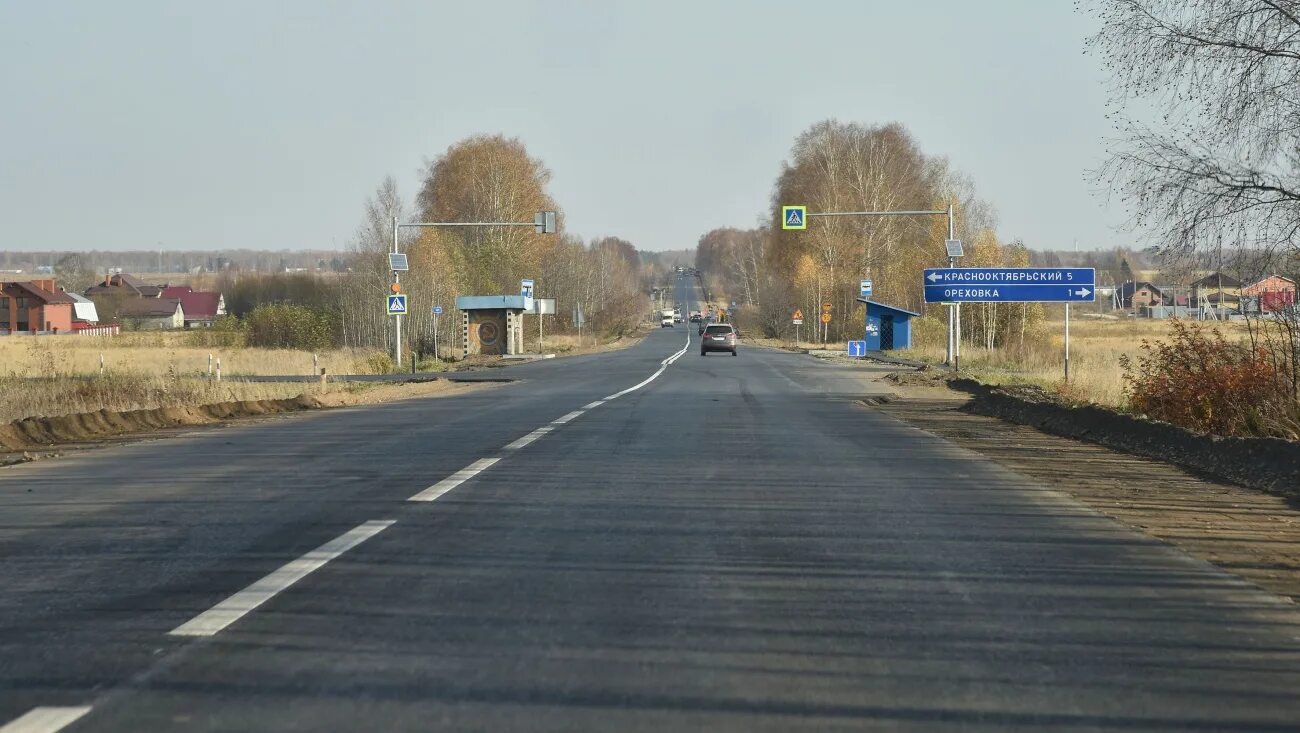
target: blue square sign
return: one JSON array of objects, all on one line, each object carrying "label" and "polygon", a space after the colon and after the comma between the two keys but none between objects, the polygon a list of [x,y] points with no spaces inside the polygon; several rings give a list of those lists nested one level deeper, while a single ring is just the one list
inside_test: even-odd
[{"label": "blue square sign", "polygon": [[847,352],[849,357],[862,357],[866,355],[867,347],[866,349],[867,344],[865,340],[852,340],[847,342],[848,344]]},{"label": "blue square sign", "polygon": [[405,315],[407,312],[407,302],[406,295],[402,294],[393,294],[387,296],[387,313],[390,315]]}]

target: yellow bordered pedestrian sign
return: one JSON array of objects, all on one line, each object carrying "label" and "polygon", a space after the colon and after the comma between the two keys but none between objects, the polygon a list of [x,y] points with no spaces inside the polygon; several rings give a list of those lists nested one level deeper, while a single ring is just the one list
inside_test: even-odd
[{"label": "yellow bordered pedestrian sign", "polygon": [[782,230],[807,230],[807,206],[800,206],[782,206]]}]

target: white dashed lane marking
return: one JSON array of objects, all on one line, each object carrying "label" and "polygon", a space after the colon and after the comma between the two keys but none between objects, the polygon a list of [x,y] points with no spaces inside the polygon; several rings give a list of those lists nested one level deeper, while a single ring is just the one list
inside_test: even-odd
[{"label": "white dashed lane marking", "polygon": [[178,636],[210,636],[214,635],[317,569],[395,523],[395,520],[373,520],[360,525],[317,548],[288,563],[168,633]]},{"label": "white dashed lane marking", "polygon": [[429,502],[434,500],[490,467],[499,461],[501,457],[492,457],[478,460],[421,492],[409,498],[409,501]]},{"label": "white dashed lane marking", "polygon": [[67,707],[36,707],[26,713],[22,716],[0,727],[0,733],[55,733],[90,712],[92,706],[69,706]]}]

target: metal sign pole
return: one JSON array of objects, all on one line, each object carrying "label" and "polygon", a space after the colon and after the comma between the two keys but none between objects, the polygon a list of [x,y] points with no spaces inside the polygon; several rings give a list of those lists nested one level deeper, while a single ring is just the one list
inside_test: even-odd
[{"label": "metal sign pole", "polygon": [[[950,330],[952,330],[952,342],[951,363],[954,371],[959,371],[960,356],[961,320],[960,303],[958,303],[950,310]],[[955,240],[955,227],[953,207],[950,203],[947,209],[948,233],[948,240]],[[950,267],[956,268],[956,258],[950,258]]]},{"label": "metal sign pole", "polygon": [[[552,211],[537,212],[533,222],[415,222],[399,223],[398,217],[393,217],[392,238],[392,254],[398,254],[398,227],[410,227],[414,228],[431,227],[520,227],[533,226],[537,234],[556,234],[558,227],[556,212]],[[395,314],[394,362],[396,367],[401,367],[401,314]],[[393,285],[400,285],[400,276],[393,271]]]},{"label": "metal sign pole", "polygon": [[1070,331],[1069,333],[1070,315],[1070,304],[1068,301],[1065,305],[1064,340],[1064,380],[1067,384],[1070,378],[1069,359]]},{"label": "metal sign pole", "polygon": [[[402,318],[400,314],[395,316],[395,329],[394,352],[393,360],[396,368],[400,368],[402,359],[401,350],[401,324]],[[398,251],[398,217],[393,217],[392,242],[392,253],[396,254]],[[400,276],[395,270],[393,273],[393,284],[400,284]]]}]

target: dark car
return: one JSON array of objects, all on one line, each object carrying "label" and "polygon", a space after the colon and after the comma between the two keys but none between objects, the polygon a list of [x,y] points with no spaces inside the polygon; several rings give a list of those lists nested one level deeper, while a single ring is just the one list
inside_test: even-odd
[{"label": "dark car", "polygon": [[701,355],[704,356],[711,351],[728,351],[733,356],[737,356],[737,348],[738,334],[736,330],[731,324],[723,323],[711,323],[704,327],[701,337]]}]

